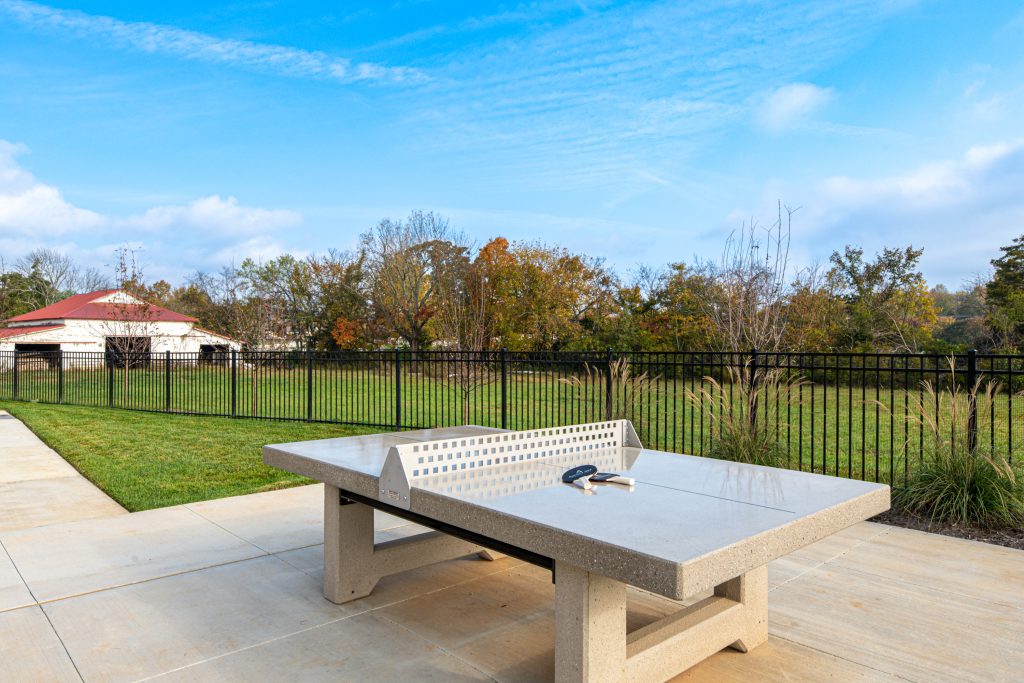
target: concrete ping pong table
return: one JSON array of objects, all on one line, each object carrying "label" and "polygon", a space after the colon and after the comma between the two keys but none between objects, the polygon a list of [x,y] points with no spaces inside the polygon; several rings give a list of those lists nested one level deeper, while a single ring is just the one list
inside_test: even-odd
[{"label": "concrete ping pong table", "polygon": [[[471,426],[390,433],[265,446],[264,463],[325,482],[324,596],[338,604],[368,596],[381,577],[480,551],[488,560],[505,553],[552,570],[555,583],[555,669],[557,681],[643,681],[668,679],[727,646],[745,652],[767,640],[767,562],[889,509],[889,486],[644,449],[629,421],[620,420],[553,428],[513,431]],[[713,595],[632,633],[626,632],[626,589],[627,584],[679,601],[713,589]],[[433,532],[374,545],[372,512],[375,508],[432,528]],[[635,479],[635,485],[594,484],[590,490],[562,482],[561,473],[582,463]]]}]

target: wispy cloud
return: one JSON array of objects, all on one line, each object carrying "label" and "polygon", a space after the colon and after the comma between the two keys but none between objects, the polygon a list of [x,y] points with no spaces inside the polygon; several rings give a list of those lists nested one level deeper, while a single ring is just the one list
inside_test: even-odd
[{"label": "wispy cloud", "polygon": [[401,66],[390,66],[369,62],[357,62],[320,51],[305,50],[292,47],[221,38],[212,35],[146,22],[131,22],[17,0],[0,0],[0,14],[29,28],[59,32],[90,41],[102,40],[121,48],[203,62],[227,65],[290,77],[329,81],[345,84],[363,81],[394,82],[423,82],[427,77],[419,70]]},{"label": "wispy cloud", "polygon": [[[411,128],[429,125],[439,131],[421,143],[446,153],[451,163],[457,164],[462,151],[470,164],[486,149],[495,183],[528,178],[539,187],[572,190],[629,186],[633,189],[656,188],[646,178],[672,176],[671,171],[749,119],[754,96],[785,83],[800,84],[861,45],[889,17],[893,6],[884,0],[852,2],[795,2],[763,7],[752,22],[747,5],[661,2],[594,8],[554,26],[540,24],[500,40],[469,45],[448,60],[443,76],[417,90],[417,108],[408,107]],[[809,85],[781,91],[783,96],[804,96],[777,103],[773,123],[791,123],[826,101],[829,92]]]},{"label": "wispy cloud", "polygon": [[777,88],[770,92],[756,108],[756,115],[758,123],[769,131],[781,132],[804,124],[827,105],[834,97],[834,90],[809,83],[792,83]]}]

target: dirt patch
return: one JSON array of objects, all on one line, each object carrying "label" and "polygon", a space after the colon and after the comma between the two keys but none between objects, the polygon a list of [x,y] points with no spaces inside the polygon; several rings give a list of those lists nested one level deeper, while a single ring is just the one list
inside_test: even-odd
[{"label": "dirt patch", "polygon": [[930,532],[964,539],[984,542],[1017,549],[1024,550],[1024,528],[982,529],[975,527],[945,524],[933,522],[926,518],[919,517],[895,510],[891,510],[871,519],[870,521],[906,528]]}]

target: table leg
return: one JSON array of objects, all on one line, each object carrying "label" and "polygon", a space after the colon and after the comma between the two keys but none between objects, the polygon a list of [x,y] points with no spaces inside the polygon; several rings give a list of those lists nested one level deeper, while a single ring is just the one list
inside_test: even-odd
[{"label": "table leg", "polygon": [[767,567],[760,567],[717,586],[714,595],[630,633],[626,632],[626,584],[564,563],[556,563],[555,668],[557,682],[654,681],[667,680],[728,646],[746,652],[767,640]]},{"label": "table leg", "polygon": [[372,507],[346,499],[337,487],[325,485],[324,512],[324,576],[323,591],[326,599],[338,604],[368,596],[382,577],[407,570],[480,552],[480,546],[434,531],[374,544],[374,511]]},{"label": "table leg", "polygon": [[370,595],[379,578],[373,570],[374,531],[373,526],[373,508],[362,504],[342,501],[338,488],[325,484],[324,515],[324,595],[330,601],[339,604]]},{"label": "table leg", "polygon": [[566,563],[556,562],[555,630],[556,678],[557,683],[582,682],[617,682],[625,680],[626,646],[626,597],[625,584]]}]

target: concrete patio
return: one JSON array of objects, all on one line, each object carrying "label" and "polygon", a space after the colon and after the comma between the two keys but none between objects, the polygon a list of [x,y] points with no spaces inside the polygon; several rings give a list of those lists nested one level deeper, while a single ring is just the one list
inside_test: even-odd
[{"label": "concrete patio", "polygon": [[[548,573],[508,558],[492,563],[468,557],[384,579],[371,597],[338,607],[321,598],[321,489],[310,486],[170,508],[0,532],[0,681],[259,680],[474,680],[529,681],[550,679],[553,669],[553,590]],[[926,681],[1019,680],[1024,667],[1024,652],[1017,644],[1024,621],[1024,552],[864,522],[770,565],[770,642],[747,655],[726,650],[676,679],[689,681],[898,680]],[[668,600],[636,592],[630,606],[631,629],[676,608]],[[379,540],[419,532],[420,528],[381,514],[375,522]]]}]

